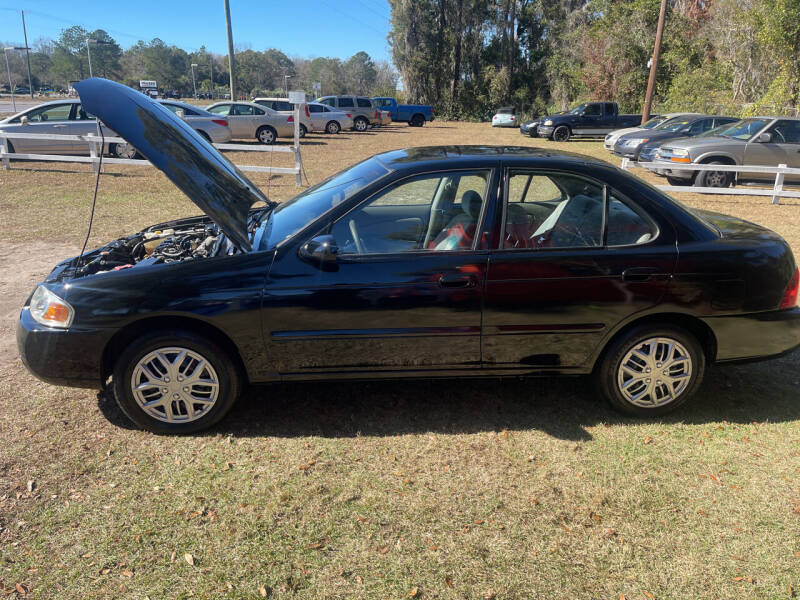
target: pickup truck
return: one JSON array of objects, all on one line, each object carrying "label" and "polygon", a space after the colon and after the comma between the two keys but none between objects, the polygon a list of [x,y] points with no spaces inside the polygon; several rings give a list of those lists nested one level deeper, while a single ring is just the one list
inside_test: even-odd
[{"label": "pickup truck", "polygon": [[618,107],[616,102],[592,102],[582,104],[564,113],[547,116],[541,119],[537,129],[537,136],[551,139],[555,141],[564,142],[575,136],[586,137],[603,136],[612,131],[623,128],[635,126],[641,124],[641,115],[618,115]]},{"label": "pickup truck", "polygon": [[406,105],[398,104],[394,98],[388,97],[374,97],[372,100],[375,106],[380,109],[389,112],[393,122],[407,122],[411,126],[422,127],[426,121],[434,121],[434,116],[433,107],[426,105]]}]

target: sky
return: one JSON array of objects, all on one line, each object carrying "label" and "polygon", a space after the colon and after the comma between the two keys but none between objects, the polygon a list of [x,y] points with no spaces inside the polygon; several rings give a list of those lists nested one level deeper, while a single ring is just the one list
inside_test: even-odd
[{"label": "sky", "polygon": [[[227,43],[223,0],[192,0],[188,2],[172,2],[160,0],[109,1],[85,0],[0,0],[0,40],[22,45],[23,35],[19,10],[24,9],[29,43],[33,44],[40,37],[57,38],[63,28],[79,24],[89,30],[106,29],[124,49],[140,40],[149,41],[156,37],[191,52],[203,45],[212,53],[227,54]],[[383,0],[230,0],[231,17],[235,47],[257,50],[276,48],[290,56],[303,58],[321,56],[346,58],[361,50],[365,51],[375,60],[390,60],[390,50],[386,39],[389,28],[389,5]]]}]

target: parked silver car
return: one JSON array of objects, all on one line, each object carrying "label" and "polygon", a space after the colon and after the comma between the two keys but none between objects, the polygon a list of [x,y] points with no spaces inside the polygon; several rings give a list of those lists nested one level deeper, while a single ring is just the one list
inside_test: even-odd
[{"label": "parked silver car", "polygon": [[[0,121],[0,131],[10,133],[48,134],[55,135],[90,135],[99,133],[96,117],[83,110],[79,99],[65,99],[40,104]],[[20,153],[70,155],[89,155],[89,144],[73,140],[16,138],[8,141],[10,151]],[[128,158],[132,156],[126,144],[106,144],[103,151],[119,157]],[[109,137],[116,137],[116,133],[103,126],[103,134]]]},{"label": "parked silver car", "polygon": [[674,118],[687,116],[694,113],[668,113],[661,115],[654,115],[642,125],[634,127],[620,129],[611,132],[605,136],[604,143],[604,148],[609,151],[613,151],[614,146],[619,137],[631,133],[635,133],[646,130],[652,129],[657,126],[670,119]]},{"label": "parked silver car", "polygon": [[294,133],[293,120],[292,116],[277,112],[269,108],[253,103],[224,101],[207,106],[206,110],[213,114],[226,117],[233,139],[255,139],[265,144],[273,144],[278,137],[293,137]]},{"label": "parked silver car", "polygon": [[[718,131],[714,137],[694,138],[671,140],[660,147],[654,162],[664,164],[664,168],[652,169],[658,174],[665,176],[671,185],[688,185],[693,182],[700,187],[727,187],[736,180],[775,180],[775,175],[754,172],[692,171],[675,168],[681,164],[718,164],[764,166],[776,166],[783,164],[795,168],[800,168],[800,118],[776,117],[765,116],[742,119]],[[786,180],[799,181],[799,177],[786,175]]]},{"label": "parked silver car", "polygon": [[310,117],[315,131],[322,131],[329,134],[337,134],[343,129],[351,129],[353,125],[352,113],[341,111],[324,104],[314,102],[306,105],[309,111]]},{"label": "parked silver car", "polygon": [[[287,98],[267,97],[256,97],[252,102],[271,109],[277,112],[289,115],[294,113],[294,106]],[[307,104],[302,104],[300,111],[300,122],[299,135],[301,138],[305,136],[307,132],[317,129],[313,124]]]},{"label": "parked silver car", "polygon": [[371,125],[381,125],[381,119],[380,114],[370,98],[357,96],[343,95],[329,96],[318,98],[317,102],[327,105],[352,114],[353,120],[353,129],[360,132],[366,131]]},{"label": "parked silver car", "polygon": [[500,107],[492,117],[492,127],[517,127],[518,123],[516,119],[516,109],[513,107]]},{"label": "parked silver car", "polygon": [[182,114],[185,121],[208,141],[212,143],[229,143],[232,139],[232,134],[226,119],[202,109],[184,102],[172,100],[160,100],[159,103],[166,108],[177,114]]}]

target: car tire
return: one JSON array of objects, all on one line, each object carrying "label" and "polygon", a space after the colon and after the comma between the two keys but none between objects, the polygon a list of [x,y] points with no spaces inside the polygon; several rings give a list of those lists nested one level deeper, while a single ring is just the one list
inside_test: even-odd
[{"label": "car tire", "polygon": [[15,153],[15,150],[13,145],[10,140],[9,142],[7,139],[7,152],[10,153]]},{"label": "car tire", "polygon": [[552,140],[559,142],[567,142],[571,135],[570,129],[565,125],[556,127],[552,134]]},{"label": "car tire", "polygon": [[303,138],[305,137],[307,133],[307,129],[305,125],[300,123],[299,128],[299,138]]},{"label": "car tire", "polygon": [[327,134],[338,134],[341,130],[340,124],[336,121],[331,121],[326,124],[325,130]]},{"label": "car tire", "polygon": [[409,123],[410,126],[419,127],[423,127],[425,123],[425,119],[423,115],[417,114],[418,115],[414,115]]},{"label": "car tire", "polygon": [[632,328],[611,342],[598,364],[594,374],[596,385],[613,408],[630,415],[644,417],[663,415],[676,409],[692,398],[701,384],[705,371],[706,361],[703,349],[695,336],[682,328],[666,325],[644,325]]},{"label": "car tire", "polygon": [[666,176],[666,179],[669,185],[674,186],[688,186],[692,185],[692,179],[687,179],[677,178]]},{"label": "car tire", "polygon": [[277,131],[270,126],[262,126],[257,130],[256,135],[256,139],[261,143],[266,145],[270,145],[274,144],[277,138]]},{"label": "car tire", "polygon": [[[115,396],[120,409],[138,426],[153,433],[176,434],[196,432],[208,428],[223,418],[234,404],[240,395],[243,379],[233,360],[215,343],[191,331],[167,330],[148,333],[128,344],[114,365],[112,382]],[[202,379],[201,383],[189,383],[195,375]],[[189,373],[187,381],[179,381]],[[172,396],[166,403],[158,402]]]},{"label": "car tire", "polygon": [[133,159],[137,157],[138,153],[136,149],[131,145],[127,143],[118,143],[113,145],[111,153],[115,158],[128,159]]},{"label": "car tire", "polygon": [[[696,177],[697,185],[699,187],[726,188],[730,186],[733,180],[734,172],[724,171],[700,171]],[[713,161],[706,164],[726,164],[720,161]]]},{"label": "car tire", "polygon": [[357,117],[354,121],[354,125],[353,127],[356,131],[361,132],[366,132],[369,127],[369,122],[363,117]]}]

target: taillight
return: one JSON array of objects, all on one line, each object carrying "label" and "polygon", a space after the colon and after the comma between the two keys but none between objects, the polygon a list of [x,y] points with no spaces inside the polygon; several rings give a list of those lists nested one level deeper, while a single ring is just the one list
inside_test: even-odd
[{"label": "taillight", "polygon": [[346,113],[346,115],[348,118],[352,118],[350,113]]},{"label": "taillight", "polygon": [[797,304],[798,296],[798,290],[800,287],[800,268],[798,268],[789,282],[783,296],[780,305],[780,309],[792,308]]},{"label": "taillight", "polygon": [[294,122],[293,115],[290,115],[288,118],[287,122],[289,123],[293,123]]},{"label": "taillight", "polygon": [[305,111],[306,116],[310,118],[310,111],[308,105],[304,105]]},{"label": "taillight", "polygon": [[226,127],[228,127],[228,121],[226,120],[216,119],[212,119],[212,122],[219,125]]}]

